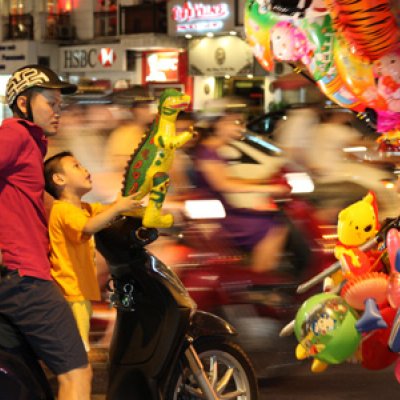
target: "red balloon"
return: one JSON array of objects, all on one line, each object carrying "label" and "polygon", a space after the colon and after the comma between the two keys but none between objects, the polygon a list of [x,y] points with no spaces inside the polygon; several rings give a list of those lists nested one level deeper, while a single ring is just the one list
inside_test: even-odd
[{"label": "red balloon", "polygon": [[375,330],[366,337],[362,339],[361,345],[362,363],[363,367],[370,370],[378,370],[386,368],[394,362],[398,357],[398,353],[393,353],[388,346],[388,341],[393,323],[394,318],[397,310],[390,307],[379,310],[381,314],[388,326],[387,328]]}]

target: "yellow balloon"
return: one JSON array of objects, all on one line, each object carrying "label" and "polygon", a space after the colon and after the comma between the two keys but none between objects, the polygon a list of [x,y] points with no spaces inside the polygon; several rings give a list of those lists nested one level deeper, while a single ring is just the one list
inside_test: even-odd
[{"label": "yellow balloon", "polygon": [[378,93],[373,70],[373,66],[368,60],[353,53],[350,46],[344,40],[341,36],[337,34],[334,45],[334,60],[339,76],[346,85],[357,98],[368,107],[382,110],[386,109],[386,102]]},{"label": "yellow balloon", "polygon": [[269,27],[264,27],[256,23],[256,22],[246,15],[245,18],[245,24],[246,40],[252,49],[255,57],[264,69],[268,71],[272,71],[274,64],[273,59],[273,55],[271,51],[270,38],[270,31]]},{"label": "yellow balloon", "polygon": [[323,76],[322,79],[318,80],[317,83],[318,86],[325,95],[330,99],[342,107],[351,109],[355,111],[365,111],[365,106],[355,95],[347,86],[337,72],[336,70],[334,73],[327,75]]}]

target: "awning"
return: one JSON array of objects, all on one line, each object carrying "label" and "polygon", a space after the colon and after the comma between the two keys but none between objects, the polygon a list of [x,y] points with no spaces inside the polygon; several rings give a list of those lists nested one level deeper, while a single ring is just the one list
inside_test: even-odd
[{"label": "awning", "polygon": [[305,87],[313,84],[314,83],[299,73],[292,72],[288,74],[283,75],[273,82],[272,83],[274,89],[289,90],[297,90],[303,87]]}]

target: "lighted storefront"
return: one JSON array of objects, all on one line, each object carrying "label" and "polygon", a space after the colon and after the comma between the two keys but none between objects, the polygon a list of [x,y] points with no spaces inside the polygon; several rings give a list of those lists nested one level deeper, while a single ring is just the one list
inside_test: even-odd
[{"label": "lighted storefront", "polygon": [[[105,90],[112,90],[117,85],[121,85],[121,82],[125,82],[126,87],[130,84],[140,83],[140,64],[132,54],[119,43],[117,44],[112,44],[76,46],[59,47],[59,56],[60,64],[59,69],[61,74],[67,77],[70,81],[81,85],[81,89],[88,85],[88,82],[93,82],[93,88],[96,87],[95,82],[101,81]],[[102,86],[98,85],[100,91]],[[104,86],[104,82],[109,84]]]},{"label": "lighted storefront", "polygon": [[168,3],[169,13],[168,29],[169,35],[187,38],[188,60],[188,74],[194,78],[193,90],[194,94],[194,109],[201,109],[207,100],[227,94],[235,94],[241,87],[247,96],[253,89],[258,91],[256,103],[263,104],[264,92],[264,77],[254,78],[254,57],[251,49],[243,38],[243,30],[240,22],[241,14],[239,10],[243,5],[233,0],[209,0],[202,2],[194,2],[179,0],[173,0]]},{"label": "lighted storefront", "polygon": [[142,84],[149,86],[150,92],[157,96],[164,88],[175,88],[192,96],[193,96],[193,78],[189,76],[187,72],[188,68],[187,63],[187,52],[183,51],[155,51],[150,52],[142,52]]},{"label": "lighted storefront", "polygon": [[234,17],[237,6],[233,0],[208,0],[205,2],[194,2],[178,0],[174,0],[169,2],[168,6],[170,18],[169,20],[168,31],[170,35],[185,35],[188,39],[193,35],[204,35],[208,33],[228,32],[235,29]]}]

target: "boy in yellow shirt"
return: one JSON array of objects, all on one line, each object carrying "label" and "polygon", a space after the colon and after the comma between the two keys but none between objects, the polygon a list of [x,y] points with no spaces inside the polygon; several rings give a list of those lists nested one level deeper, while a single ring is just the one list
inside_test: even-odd
[{"label": "boy in yellow shirt", "polygon": [[92,189],[92,184],[90,174],[75,158],[71,152],[61,152],[45,161],[45,190],[55,198],[49,217],[49,233],[51,249],[50,258],[52,267],[51,272],[54,279],[58,284],[71,307],[87,351],[89,351],[89,338],[90,320],[92,313],[91,301],[100,300],[100,292],[96,274],[95,257],[95,250],[93,234],[101,230],[117,216],[141,207],[141,203],[133,199],[134,195],[118,198],[115,202],[108,206],[97,203],[86,203],[81,201],[82,197]]}]

